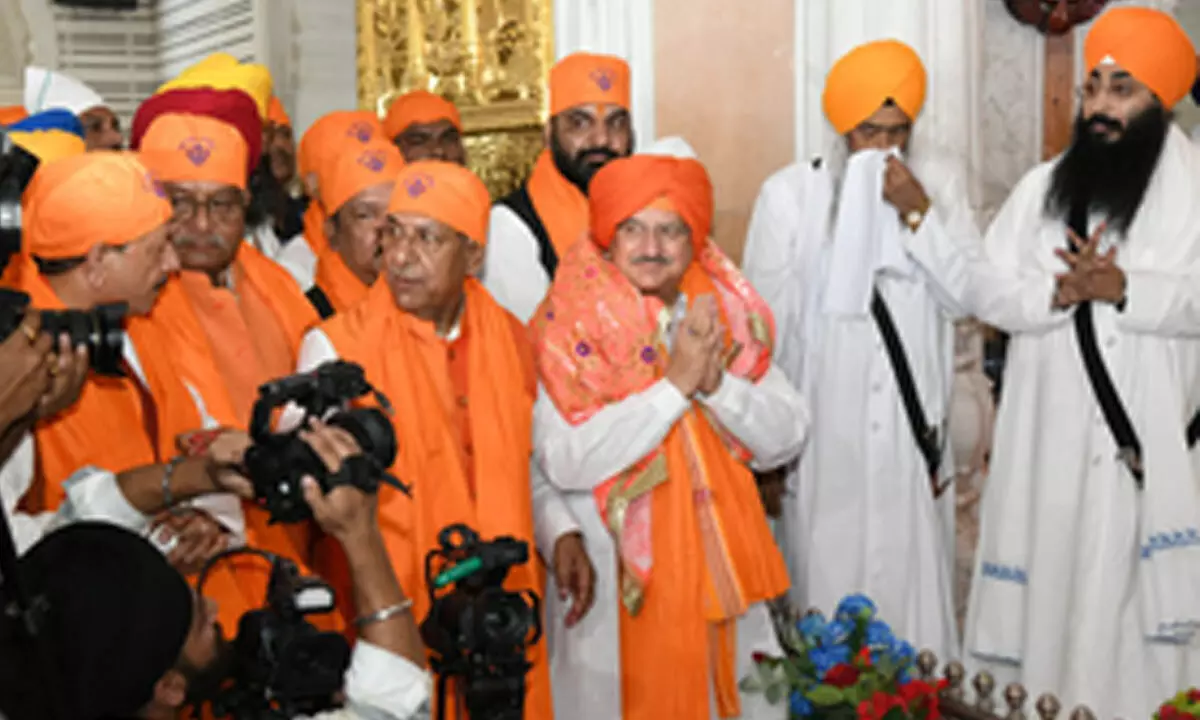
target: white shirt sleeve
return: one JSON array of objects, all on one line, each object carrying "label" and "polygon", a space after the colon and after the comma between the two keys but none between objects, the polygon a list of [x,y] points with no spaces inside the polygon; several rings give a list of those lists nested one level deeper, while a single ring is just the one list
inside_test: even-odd
[{"label": "white shirt sleeve", "polygon": [[276,262],[286,270],[296,281],[300,288],[305,291],[313,286],[315,274],[316,256],[303,236],[297,236],[280,250],[275,258]]},{"label": "white shirt sleeve", "polygon": [[506,206],[496,205],[491,210],[482,281],[485,287],[500,305],[511,312],[525,324],[529,321],[549,289],[550,279],[541,263],[538,241],[518,216]]},{"label": "white shirt sleeve", "polygon": [[345,677],[344,692],[347,698],[346,707],[314,716],[312,720],[427,720],[430,716],[430,701],[432,682],[429,673],[402,657],[360,639],[354,647],[350,666]]},{"label": "white shirt sleeve", "polygon": [[700,398],[700,402],[710,409],[719,423],[753,454],[752,466],[760,470],[769,470],[786,464],[799,455],[808,431],[808,412],[800,395],[791,385],[781,370],[774,363],[757,384],[730,374],[724,376],[716,392],[709,396]]},{"label": "white shirt sleeve", "polygon": [[549,482],[536,459],[531,459],[530,472],[532,491],[532,507],[536,545],[548,567],[552,567],[554,547],[558,539],[567,533],[580,532],[579,522],[562,497],[560,490]]},{"label": "white shirt sleeve", "polygon": [[905,244],[910,254],[923,270],[933,296],[949,317],[959,319],[969,315],[968,300],[972,266],[983,261],[982,239],[963,186],[952,174],[943,181],[942,192],[938,194],[924,220],[915,233],[904,230]]}]

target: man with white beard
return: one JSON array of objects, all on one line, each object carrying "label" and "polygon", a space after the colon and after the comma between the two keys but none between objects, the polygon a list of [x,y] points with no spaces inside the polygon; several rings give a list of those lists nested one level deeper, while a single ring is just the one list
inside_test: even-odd
[{"label": "man with white beard", "polygon": [[946,492],[954,468],[947,458],[945,422],[953,373],[954,320],[964,314],[962,288],[940,285],[940,258],[913,258],[903,247],[914,238],[932,235],[949,238],[953,244],[978,244],[978,234],[961,185],[947,172],[927,163],[912,172],[902,158],[925,96],[926,74],[917,53],[902,43],[889,39],[857,47],[836,63],[827,78],[823,101],[826,116],[852,153],[843,170],[820,159],[786,168],[767,180],[757,201],[745,252],[745,274],[773,308],[779,330],[776,360],[812,405],[812,432],[798,466],[791,467],[782,534],[792,582],[791,600],[797,610],[816,608],[830,614],[846,593],[866,593],[899,636],[944,658],[957,654],[952,588],[954,492]]},{"label": "man with white beard", "polygon": [[1021,681],[1033,696],[1053,691],[1067,708],[1085,703],[1097,717],[1147,718],[1161,702],[1200,680],[1200,479],[1188,427],[1200,403],[1200,153],[1172,121],[1172,109],[1187,93],[1196,75],[1195,53],[1184,31],[1171,16],[1155,10],[1121,7],[1103,14],[1088,33],[1084,49],[1086,79],[1071,145],[1062,156],[1031,171],[1016,187],[985,238],[986,263],[961,262],[970,290],[969,304],[980,319],[1011,334],[989,478],[982,506],[982,529],[964,648],[973,670],[986,668],[1002,683]]}]

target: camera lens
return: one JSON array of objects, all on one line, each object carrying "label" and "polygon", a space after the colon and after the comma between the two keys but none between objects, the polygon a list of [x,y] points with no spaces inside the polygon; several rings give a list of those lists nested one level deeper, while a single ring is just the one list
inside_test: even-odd
[{"label": "camera lens", "polygon": [[88,349],[90,366],[97,374],[114,377],[123,376],[122,364],[124,337],[123,325],[128,306],[122,303],[97,306],[89,311],[68,310],[64,311],[41,311],[41,331],[55,338],[64,334],[68,336],[72,347],[83,345]]},{"label": "camera lens", "polygon": [[361,408],[334,415],[327,423],[344,429],[352,435],[366,454],[375,460],[381,468],[389,468],[394,463],[398,450],[394,428],[389,417],[377,408]]}]

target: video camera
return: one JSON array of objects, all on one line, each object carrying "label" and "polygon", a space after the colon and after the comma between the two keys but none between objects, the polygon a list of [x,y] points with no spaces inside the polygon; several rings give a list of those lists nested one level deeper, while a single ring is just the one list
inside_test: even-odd
[{"label": "video camera", "polygon": [[[128,309],[126,304],[100,305],[88,311],[69,310],[61,311],[40,310],[41,332],[55,338],[63,334],[69,335],[72,347],[83,345],[88,348],[91,367],[98,374],[110,376],[124,375],[121,366],[124,338],[123,322]],[[12,142],[7,132],[0,127],[0,269],[6,267],[10,259],[20,252],[22,231],[22,196],[39,163],[38,158]],[[24,293],[9,289],[0,289],[0,342],[6,339],[18,328],[28,309],[31,299]]]},{"label": "video camera", "polygon": [[447,680],[459,677],[462,700],[472,720],[520,720],[523,715],[525,676],[531,667],[526,657],[527,648],[537,643],[542,634],[539,597],[529,589],[511,593],[502,587],[510,568],[529,562],[528,544],[511,537],[500,537],[486,543],[466,525],[457,524],[443,528],[438,537],[440,548],[430,551],[425,560],[425,575],[431,603],[430,612],[420,626],[421,637],[433,655],[430,666],[438,676],[438,719],[444,718]]},{"label": "video camera", "polygon": [[[381,481],[407,494],[411,490],[387,472],[398,454],[394,429],[387,415],[378,408],[343,409],[348,402],[371,393],[384,410],[391,412],[389,401],[368,382],[361,366],[343,361],[334,361],[322,365],[312,371],[283,378],[261,386],[251,419],[250,434],[255,443],[244,456],[247,473],[254,486],[257,504],[269,512],[271,523],[293,523],[312,518],[300,488],[300,480],[307,475],[316,479],[326,494],[339,485],[352,485],[367,493],[375,493]],[[297,434],[313,418],[321,419],[328,424],[348,431],[362,448],[363,454],[347,459],[337,473],[329,473],[321,459]],[[305,411],[304,420],[296,430],[284,433],[271,433],[272,412],[291,402]]]},{"label": "video camera", "polygon": [[202,593],[207,573],[214,563],[233,555],[252,554],[267,558],[272,564],[264,608],[245,613],[241,618],[233,648],[232,665],[229,682],[212,701],[213,716],[242,720],[281,720],[312,715],[337,707],[336,696],[342,688],[351,657],[350,645],[340,633],[320,631],[305,619],[309,616],[330,613],[336,608],[333,589],[318,578],[301,576],[295,564],[288,559],[255,549],[240,548],[222,553],[209,561],[200,577],[197,593]]}]

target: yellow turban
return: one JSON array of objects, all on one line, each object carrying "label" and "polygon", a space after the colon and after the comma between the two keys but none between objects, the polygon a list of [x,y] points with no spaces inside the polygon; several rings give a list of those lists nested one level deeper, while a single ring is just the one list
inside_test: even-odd
[{"label": "yellow turban", "polygon": [[912,48],[896,40],[881,40],[856,47],[836,62],[827,77],[823,97],[824,112],[837,133],[844,135],[862,123],[882,107],[889,99],[913,121],[920,112],[925,100],[927,79],[926,72],[918,55]]},{"label": "yellow turban", "polygon": [[75,134],[55,129],[27,132],[11,132],[9,136],[13,143],[38,158],[41,164],[47,164],[56,160],[84,153],[86,149],[84,140]]},{"label": "yellow turban", "polygon": [[1186,33],[1171,15],[1157,10],[1135,7],[1119,7],[1106,12],[1094,23],[1085,40],[1084,57],[1088,73],[1106,61],[1111,61],[1151,89],[1168,109],[1172,108],[1188,94],[1197,77],[1197,63],[1195,51]]},{"label": "yellow turban", "polygon": [[215,53],[180,73],[177,77],[158,88],[156,95],[172,89],[184,89],[207,88],[218,90],[241,90],[251,97],[257,105],[260,117],[268,118],[270,101],[272,94],[272,80],[268,69],[261,64],[239,63],[233,56],[226,53]]}]

